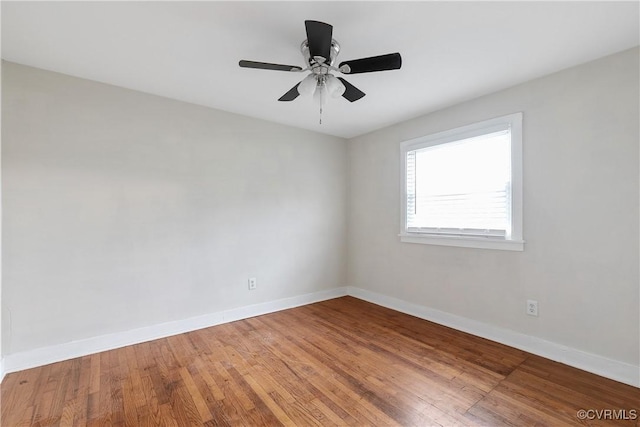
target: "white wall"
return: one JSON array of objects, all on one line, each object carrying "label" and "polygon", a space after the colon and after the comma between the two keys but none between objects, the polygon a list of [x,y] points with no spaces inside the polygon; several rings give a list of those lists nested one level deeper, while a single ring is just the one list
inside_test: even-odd
[{"label": "white wall", "polygon": [[[1,142],[2,138],[0,137],[0,383],[3,379],[5,374],[4,365],[4,354],[2,346],[3,329],[2,328],[2,260],[2,200],[2,196],[1,167]],[[2,77],[2,63],[0,60],[0,81]],[[2,85],[0,85],[0,100],[2,96]],[[0,134],[1,136],[1,124],[2,120],[0,120]],[[1,104],[0,106],[0,116],[1,114]]]},{"label": "white wall", "polygon": [[[640,365],[639,233],[639,120],[638,49],[634,49],[353,139],[347,145],[339,139],[9,63],[3,64],[2,159],[3,244],[2,349],[5,355],[19,355],[85,339],[314,292],[329,290],[348,284],[355,296],[381,294],[458,316],[636,366]],[[524,253],[399,243],[399,142],[516,111],[524,111]],[[540,318],[523,314],[527,297],[540,301]],[[258,277],[258,291],[246,291],[246,278]]]},{"label": "white wall", "polygon": [[[349,146],[349,198],[348,282],[352,286],[542,339],[632,365],[640,366],[639,267],[639,52],[636,48],[377,131],[351,140]],[[398,236],[400,229],[400,172],[399,145],[401,141],[519,111],[524,111],[524,253],[400,243]],[[539,318],[525,316],[525,303],[527,298],[539,300]]]},{"label": "white wall", "polygon": [[[346,144],[344,140],[10,63],[3,63],[2,183],[3,189],[3,351],[11,354],[253,304],[335,288],[346,284]],[[247,278],[257,276],[258,290],[247,291]]]}]

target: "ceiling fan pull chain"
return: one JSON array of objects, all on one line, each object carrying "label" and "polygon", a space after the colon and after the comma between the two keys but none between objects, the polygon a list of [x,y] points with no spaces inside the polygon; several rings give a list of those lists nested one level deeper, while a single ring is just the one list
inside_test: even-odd
[{"label": "ceiling fan pull chain", "polygon": [[322,114],[323,110],[324,96],[323,85],[319,84],[317,90],[319,94],[319,104],[320,112],[319,123],[321,126],[322,122]]}]

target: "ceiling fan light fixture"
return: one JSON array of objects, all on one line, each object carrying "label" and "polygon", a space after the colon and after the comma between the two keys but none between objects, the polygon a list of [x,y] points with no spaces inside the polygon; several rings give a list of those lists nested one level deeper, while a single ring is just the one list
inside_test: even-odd
[{"label": "ceiling fan light fixture", "polygon": [[301,81],[298,87],[298,92],[302,95],[309,95],[313,94],[316,89],[317,83],[317,79],[314,73],[310,74]]},{"label": "ceiling fan light fixture", "polygon": [[343,95],[346,90],[345,85],[338,79],[334,75],[328,74],[325,80],[327,89],[329,93],[333,98],[337,98]]},{"label": "ceiling fan light fixture", "polygon": [[326,84],[322,82],[318,82],[318,83],[317,87],[313,96],[314,102],[319,103],[320,107],[324,107],[326,104],[329,96],[329,92]]}]

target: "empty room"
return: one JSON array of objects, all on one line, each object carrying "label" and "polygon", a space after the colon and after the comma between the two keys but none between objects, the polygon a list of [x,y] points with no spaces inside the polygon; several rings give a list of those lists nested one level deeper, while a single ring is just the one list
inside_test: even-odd
[{"label": "empty room", "polygon": [[640,1],[410,1],[282,1],[1,1],[1,147],[0,426],[640,426]]}]

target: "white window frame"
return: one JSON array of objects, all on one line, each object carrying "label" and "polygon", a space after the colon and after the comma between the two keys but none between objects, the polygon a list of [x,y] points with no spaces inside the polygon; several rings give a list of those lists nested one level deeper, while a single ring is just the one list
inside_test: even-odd
[{"label": "white window frame", "polygon": [[[522,126],[523,116],[522,112],[495,118],[422,137],[405,141],[400,144],[401,170],[401,231],[399,235],[402,242],[424,244],[501,250],[524,251],[523,229],[522,164]],[[493,237],[454,235],[407,231],[407,153],[414,150],[448,143],[491,133],[503,129],[510,127],[511,136],[511,232],[504,237]]]}]

